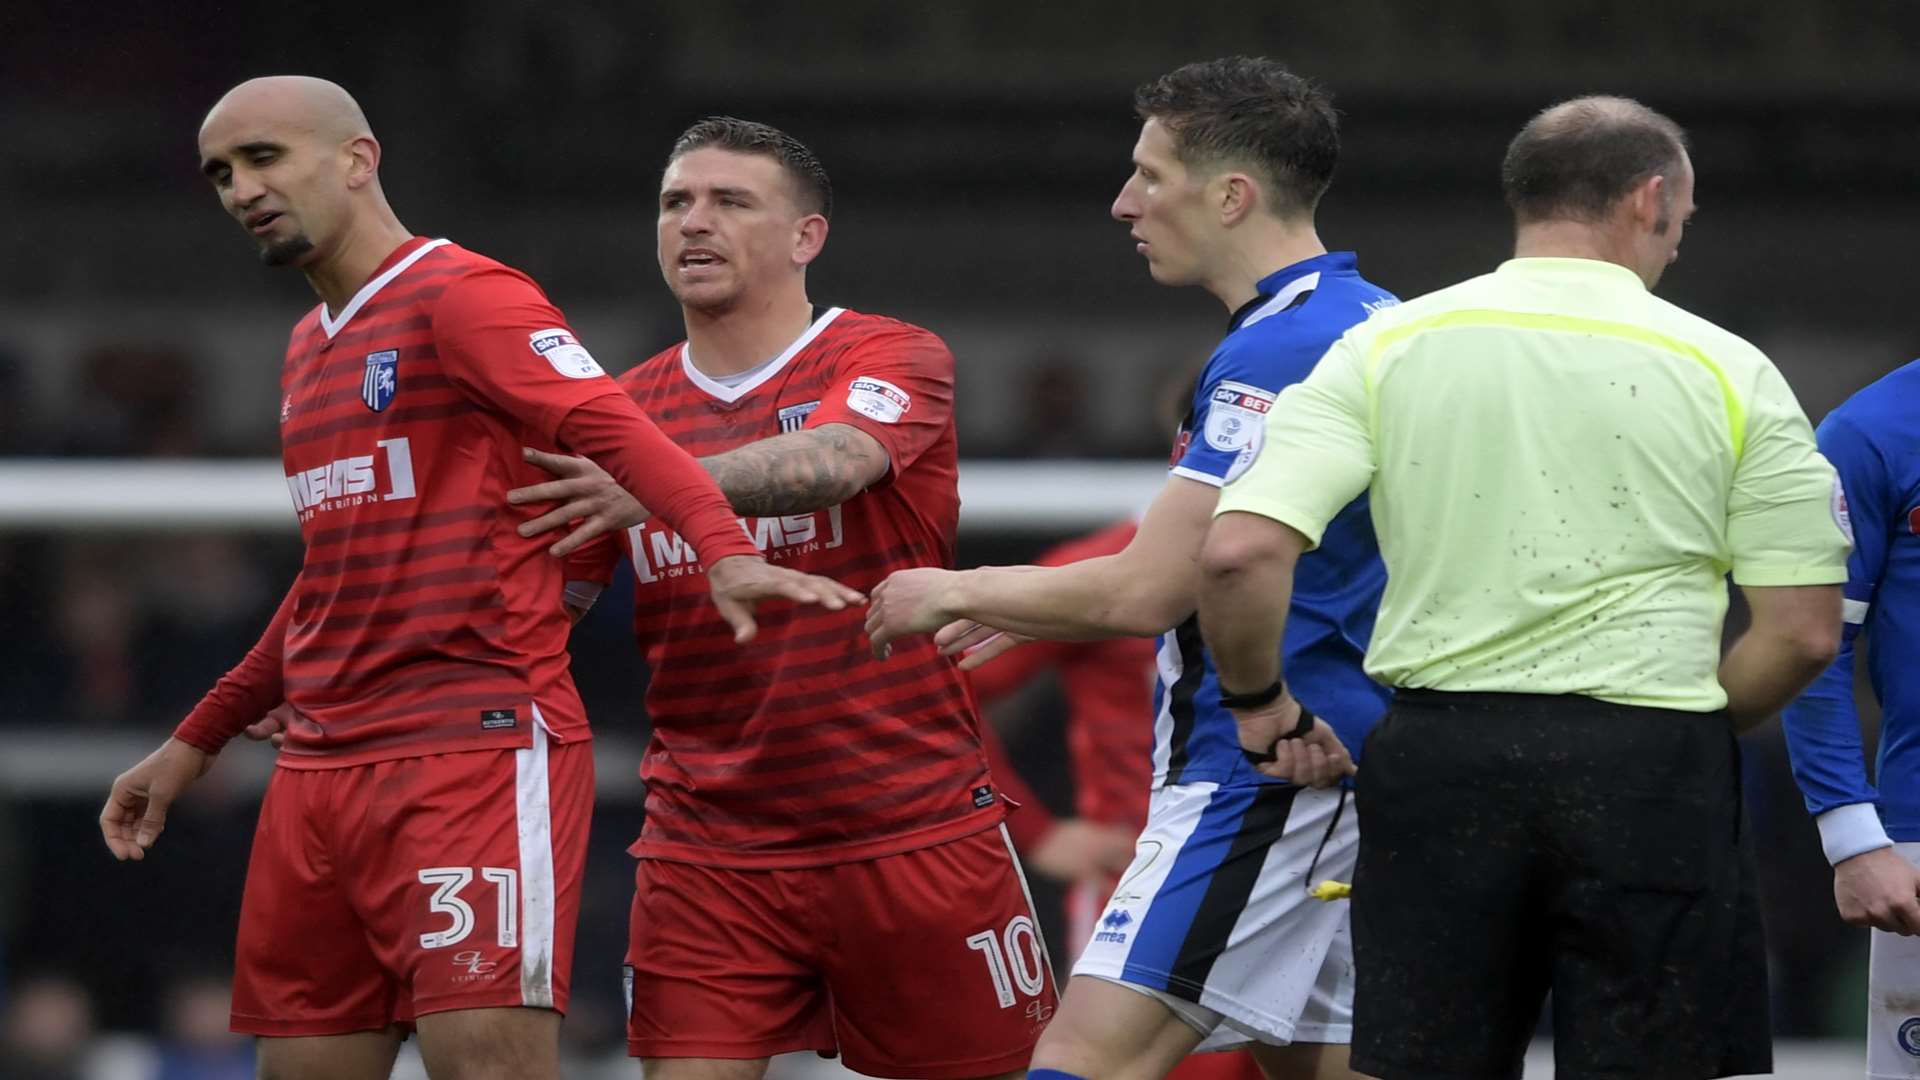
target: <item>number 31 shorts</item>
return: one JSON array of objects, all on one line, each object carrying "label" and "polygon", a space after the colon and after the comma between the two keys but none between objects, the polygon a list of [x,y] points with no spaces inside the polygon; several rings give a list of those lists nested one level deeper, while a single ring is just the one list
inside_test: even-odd
[{"label": "number 31 shorts", "polygon": [[236,953],[232,1030],[264,1036],[319,1036],[410,1025],[420,1015],[458,1009],[519,1006],[565,1010],[593,790],[591,743],[556,744],[538,729],[529,749],[468,751],[325,769],[276,768],[261,808],[243,898]]}]

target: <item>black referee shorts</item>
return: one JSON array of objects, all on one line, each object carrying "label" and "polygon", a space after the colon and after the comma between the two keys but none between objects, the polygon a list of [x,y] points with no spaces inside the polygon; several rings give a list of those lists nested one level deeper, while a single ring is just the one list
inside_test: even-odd
[{"label": "black referee shorts", "polygon": [[1352,1068],[1383,1080],[1516,1080],[1548,990],[1552,991],[1556,1075],[1563,1080],[1680,1080],[1772,1072],[1766,964],[1751,846],[1743,827],[1738,748],[1726,716],[1629,707],[1582,697],[1402,691],[1367,742],[1357,781],[1360,847],[1352,904],[1356,981]]}]

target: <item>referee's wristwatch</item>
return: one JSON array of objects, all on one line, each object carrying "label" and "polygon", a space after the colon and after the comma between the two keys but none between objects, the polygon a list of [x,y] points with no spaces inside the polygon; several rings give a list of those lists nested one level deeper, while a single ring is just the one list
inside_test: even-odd
[{"label": "referee's wristwatch", "polygon": [[[1259,708],[1269,704],[1278,699],[1285,692],[1284,681],[1276,679],[1271,685],[1259,691],[1241,694],[1223,691],[1220,697],[1220,704],[1226,709],[1239,710]],[[1311,729],[1317,717],[1302,703],[1300,707],[1300,717],[1294,729],[1280,736],[1279,739],[1295,739],[1304,737]],[[1270,748],[1262,753],[1243,747],[1242,752],[1249,762],[1256,765],[1277,761],[1277,754],[1274,748]]]}]

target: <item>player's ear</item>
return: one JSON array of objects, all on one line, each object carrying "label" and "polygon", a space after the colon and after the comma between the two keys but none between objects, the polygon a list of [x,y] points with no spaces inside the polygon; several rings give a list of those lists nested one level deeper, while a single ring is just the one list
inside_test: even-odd
[{"label": "player's ear", "polygon": [[360,135],[351,140],[342,148],[347,158],[347,184],[350,189],[356,190],[373,181],[376,176],[380,155],[380,147],[372,135]]},{"label": "player's ear", "polygon": [[1221,223],[1228,228],[1236,225],[1256,209],[1260,198],[1260,191],[1249,175],[1238,172],[1225,172],[1214,181],[1218,188],[1216,200]]},{"label": "player's ear", "polygon": [[1656,174],[1645,179],[1629,191],[1621,200],[1622,205],[1620,210],[1639,231],[1655,231],[1654,226],[1664,214],[1666,207],[1663,203],[1671,197],[1667,193],[1668,177]]},{"label": "player's ear", "polygon": [[796,266],[803,267],[811,263],[823,250],[829,228],[828,219],[820,214],[810,214],[801,218],[796,225],[793,259]]}]

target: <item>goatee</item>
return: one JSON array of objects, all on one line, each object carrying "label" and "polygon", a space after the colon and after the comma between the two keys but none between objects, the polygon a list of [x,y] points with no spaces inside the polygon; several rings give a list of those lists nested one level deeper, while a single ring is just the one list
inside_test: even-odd
[{"label": "goatee", "polygon": [[293,264],[313,250],[314,246],[309,238],[302,234],[285,240],[267,244],[260,249],[259,257],[266,266],[279,267]]}]

